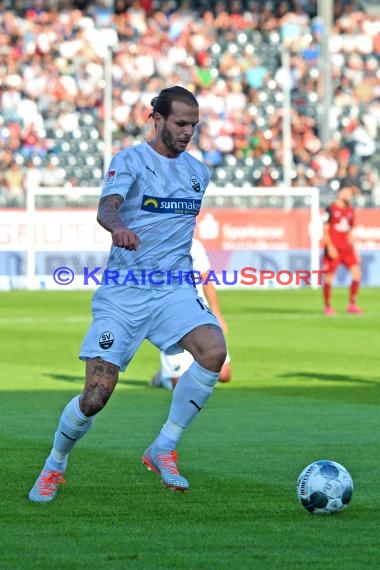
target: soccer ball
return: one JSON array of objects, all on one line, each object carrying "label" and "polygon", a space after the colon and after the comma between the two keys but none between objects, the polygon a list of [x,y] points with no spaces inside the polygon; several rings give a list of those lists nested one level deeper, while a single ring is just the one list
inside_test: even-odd
[{"label": "soccer ball", "polygon": [[332,514],[337,513],[346,508],[352,497],[353,491],[353,482],[349,473],[345,467],[336,462],[325,460],[321,460],[312,463],[303,470],[298,479],[297,488],[297,494],[299,499],[302,504],[310,513],[321,514]]}]

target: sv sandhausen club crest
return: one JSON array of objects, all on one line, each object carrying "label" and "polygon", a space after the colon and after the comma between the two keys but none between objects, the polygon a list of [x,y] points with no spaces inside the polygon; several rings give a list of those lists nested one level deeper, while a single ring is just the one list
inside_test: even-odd
[{"label": "sv sandhausen club crest", "polygon": [[190,180],[193,190],[197,192],[200,192],[201,187],[200,185],[200,181],[196,175],[192,175]]}]

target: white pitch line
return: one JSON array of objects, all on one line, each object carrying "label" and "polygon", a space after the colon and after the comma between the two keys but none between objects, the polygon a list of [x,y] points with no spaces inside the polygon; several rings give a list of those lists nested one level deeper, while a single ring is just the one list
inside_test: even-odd
[{"label": "white pitch line", "polygon": [[66,316],[60,317],[57,316],[53,317],[11,317],[10,319],[4,318],[0,318],[0,325],[26,325],[58,323],[83,323],[88,322],[89,324],[91,320],[91,316],[87,317],[89,318],[74,316]]}]

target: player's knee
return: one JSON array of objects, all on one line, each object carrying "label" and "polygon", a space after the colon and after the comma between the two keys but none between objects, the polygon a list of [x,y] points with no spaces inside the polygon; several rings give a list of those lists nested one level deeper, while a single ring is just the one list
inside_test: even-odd
[{"label": "player's knee", "polygon": [[359,281],[361,280],[361,270],[359,266],[353,266],[351,269],[352,280]]},{"label": "player's knee", "polygon": [[220,371],[222,368],[226,358],[227,352],[225,343],[220,342],[210,346],[204,354],[202,359],[203,361],[202,365],[207,369],[214,371]]},{"label": "player's knee", "polygon": [[218,363],[218,367],[220,365],[221,369],[222,368],[227,356],[227,349],[225,344],[224,344],[220,347],[219,347],[215,355],[215,357]]}]

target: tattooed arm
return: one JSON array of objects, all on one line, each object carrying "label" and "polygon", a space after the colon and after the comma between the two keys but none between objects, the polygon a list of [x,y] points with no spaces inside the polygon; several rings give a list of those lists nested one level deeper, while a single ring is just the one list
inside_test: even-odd
[{"label": "tattooed arm", "polygon": [[100,225],[112,234],[112,240],[115,245],[130,250],[136,250],[139,244],[139,239],[137,235],[126,227],[123,222],[118,213],[118,210],[123,201],[121,195],[113,194],[100,199],[97,216],[97,220]]}]

